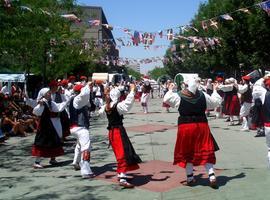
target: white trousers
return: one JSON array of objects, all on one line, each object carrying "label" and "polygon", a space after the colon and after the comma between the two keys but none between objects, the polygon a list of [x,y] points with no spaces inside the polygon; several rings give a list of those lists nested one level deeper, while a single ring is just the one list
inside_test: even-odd
[{"label": "white trousers", "polygon": [[74,155],[73,164],[78,163],[79,163],[81,170],[81,174],[82,176],[91,174],[93,173],[90,166],[90,161],[84,160],[83,159],[83,153],[85,150],[91,152],[91,144],[89,131],[85,128],[81,127],[75,127],[70,130],[73,135],[77,138],[77,142]]},{"label": "white trousers", "polygon": [[150,98],[150,93],[142,93],[141,99],[141,103],[142,103],[146,104],[146,107],[148,102]]},{"label": "white trousers", "polygon": [[240,110],[240,114],[239,114],[241,118],[243,117],[247,117],[249,115],[252,104],[253,103],[250,103],[244,102],[241,107]]}]

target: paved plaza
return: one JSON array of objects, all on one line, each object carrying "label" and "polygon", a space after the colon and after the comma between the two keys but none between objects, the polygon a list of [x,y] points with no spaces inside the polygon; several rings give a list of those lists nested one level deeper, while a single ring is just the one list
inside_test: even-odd
[{"label": "paved plaza", "polygon": [[177,119],[178,115],[175,108],[168,114],[161,106],[162,99],[150,99],[150,114],[143,114],[139,103],[136,102],[130,113],[125,116],[124,124],[136,151],[141,157],[143,161],[140,169],[132,172],[134,179],[130,182],[136,185],[135,189],[123,189],[117,184],[115,159],[111,148],[108,148],[107,128],[107,119],[92,119],[91,124],[92,149],[91,156],[91,166],[97,177],[90,180],[82,180],[79,171],[74,171],[71,165],[73,157],[74,138],[70,137],[65,146],[65,155],[58,158],[60,165],[52,168],[48,163],[48,159],[43,160],[44,169],[38,170],[31,168],[34,160],[31,156],[31,146],[34,139],[34,135],[23,138],[14,137],[0,145],[0,199],[39,199],[61,199],[66,200],[77,199],[81,200],[92,199],[107,200],[111,199],[146,200],[165,200],[174,199],[197,200],[241,199],[264,200],[269,199],[270,171],[267,167],[267,150],[264,137],[254,138],[255,132],[240,132],[240,126],[228,126],[224,119],[215,119],[210,116],[209,121],[212,132],[220,147],[220,151],[216,153],[217,158],[216,171],[219,188],[215,190],[208,186],[208,180],[203,167],[196,167],[194,174],[198,183],[193,187],[184,186],[185,176],[184,170],[172,164],[177,125]]}]

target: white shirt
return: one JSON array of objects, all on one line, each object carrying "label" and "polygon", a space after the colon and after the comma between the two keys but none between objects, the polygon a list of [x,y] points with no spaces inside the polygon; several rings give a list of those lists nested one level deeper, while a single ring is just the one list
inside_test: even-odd
[{"label": "white shirt", "polygon": [[[211,96],[204,92],[203,91],[204,97],[205,95],[207,109],[213,109],[221,104],[222,100],[221,96],[214,90]],[[169,90],[165,95],[163,101],[164,103],[168,104],[172,107],[174,107],[178,108],[181,102],[181,98],[178,93],[172,92],[174,91]]]},{"label": "white shirt", "polygon": [[[125,100],[121,102],[118,103],[116,109],[117,107],[117,112],[118,110],[119,115],[122,115],[126,113],[131,110],[132,106],[134,102],[134,97],[135,93],[134,92],[130,92],[127,96]],[[104,115],[105,113],[105,109],[106,105],[105,105],[101,107],[98,112],[99,112],[100,115]],[[118,102],[111,102],[110,106],[112,107]]]}]

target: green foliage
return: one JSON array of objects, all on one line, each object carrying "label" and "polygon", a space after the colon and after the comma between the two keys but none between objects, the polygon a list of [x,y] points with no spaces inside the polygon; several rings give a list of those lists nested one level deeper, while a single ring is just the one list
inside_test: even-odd
[{"label": "green foliage", "polygon": [[[177,48],[176,54],[182,58],[182,62],[176,62],[171,60],[164,66],[172,77],[179,72],[189,72],[198,73],[202,76],[212,77],[217,72],[225,72],[226,76],[231,76],[235,74],[239,75],[242,70],[249,71],[258,68],[266,68],[270,66],[269,46],[270,38],[270,20],[266,13],[257,6],[250,9],[251,14],[240,12],[234,12],[231,15],[235,21],[227,21],[220,18],[214,18],[218,23],[218,29],[208,26],[208,30],[204,31],[201,26],[201,22],[236,10],[242,8],[252,6],[261,1],[253,0],[209,0],[209,1],[200,5],[198,12],[192,21],[192,24],[199,30],[199,34],[191,30],[183,34],[186,36],[214,37],[221,38],[221,47],[217,47],[214,49],[209,49],[205,52],[195,52],[191,49],[186,48],[181,50],[180,45],[187,42],[183,41],[173,41],[173,44],[176,44]],[[171,57],[172,53],[168,50],[166,54],[168,58]],[[244,66],[240,69],[240,63]]]},{"label": "green foliage", "polygon": [[167,75],[167,72],[165,68],[161,68],[157,67],[152,70],[148,72],[148,73],[152,79],[156,80],[160,77],[164,75]]},{"label": "green foliage", "polygon": [[140,80],[142,75],[138,72],[130,68],[127,68],[127,71],[128,75],[131,75],[137,79],[135,80]]},{"label": "green foliage", "polygon": [[[81,39],[82,34],[83,33],[69,29],[73,23],[61,17],[61,14],[75,12],[79,12],[79,10],[74,3],[74,0],[44,0],[40,1],[34,0],[21,0],[19,1],[12,1],[12,6],[9,8],[4,7],[1,0],[0,15],[0,64],[1,68],[5,68],[14,72],[20,72],[25,71],[37,74],[44,74],[46,68],[46,75],[50,78],[54,78],[66,75],[71,73],[79,67],[79,66],[83,68],[85,73],[91,73],[91,68],[97,68],[95,59],[102,55],[103,52],[96,50],[92,44],[86,51],[83,47]],[[28,10],[20,6],[28,6],[32,11]]]}]

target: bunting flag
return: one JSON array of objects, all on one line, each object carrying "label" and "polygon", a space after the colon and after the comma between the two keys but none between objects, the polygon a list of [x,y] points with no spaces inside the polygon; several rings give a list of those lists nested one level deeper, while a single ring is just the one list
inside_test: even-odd
[{"label": "bunting flag", "polygon": [[258,4],[266,13],[267,11],[268,16],[270,16],[270,0],[263,2]]},{"label": "bunting flag", "polygon": [[250,9],[245,8],[242,8],[237,10],[238,11],[240,11],[244,13],[250,14],[252,13],[248,10]]},{"label": "bunting flag", "polygon": [[228,21],[233,21],[233,18],[228,14],[223,14],[225,15],[220,15],[221,18]]},{"label": "bunting flag", "polygon": [[208,30],[207,22],[206,21],[202,21],[201,24],[203,30],[206,31]]},{"label": "bunting flag", "polygon": [[4,0],[4,7],[7,8],[11,8],[11,0]]},{"label": "bunting flag", "polygon": [[72,14],[64,14],[60,16],[64,18],[65,18],[71,21],[80,22],[81,21],[76,15]]},{"label": "bunting flag", "polygon": [[173,29],[168,29],[167,32],[167,40],[173,40],[174,35],[173,34]]},{"label": "bunting flag", "polygon": [[193,26],[193,25],[188,25],[188,27],[198,33],[200,31]]},{"label": "bunting flag", "polygon": [[133,38],[132,36],[133,44],[133,45],[138,46],[141,40],[140,37],[140,33],[138,31],[134,31]]},{"label": "bunting flag", "polygon": [[99,26],[100,24],[100,20],[90,20],[88,21],[90,25],[91,26]]},{"label": "bunting flag", "polygon": [[113,30],[113,26],[108,24],[103,24],[101,25],[110,30]]},{"label": "bunting flag", "polygon": [[161,30],[162,31],[158,31],[158,33],[161,39],[162,37],[163,39],[163,31]]},{"label": "bunting flag", "polygon": [[52,16],[52,14],[51,13],[40,8],[40,11],[44,14],[49,15],[47,16]]},{"label": "bunting flag", "polygon": [[31,12],[32,12],[34,11],[30,8],[26,6],[20,6],[21,9],[24,10]]},{"label": "bunting flag", "polygon": [[210,26],[216,28],[214,29],[218,29],[218,22],[217,22],[214,20],[210,19]]}]

